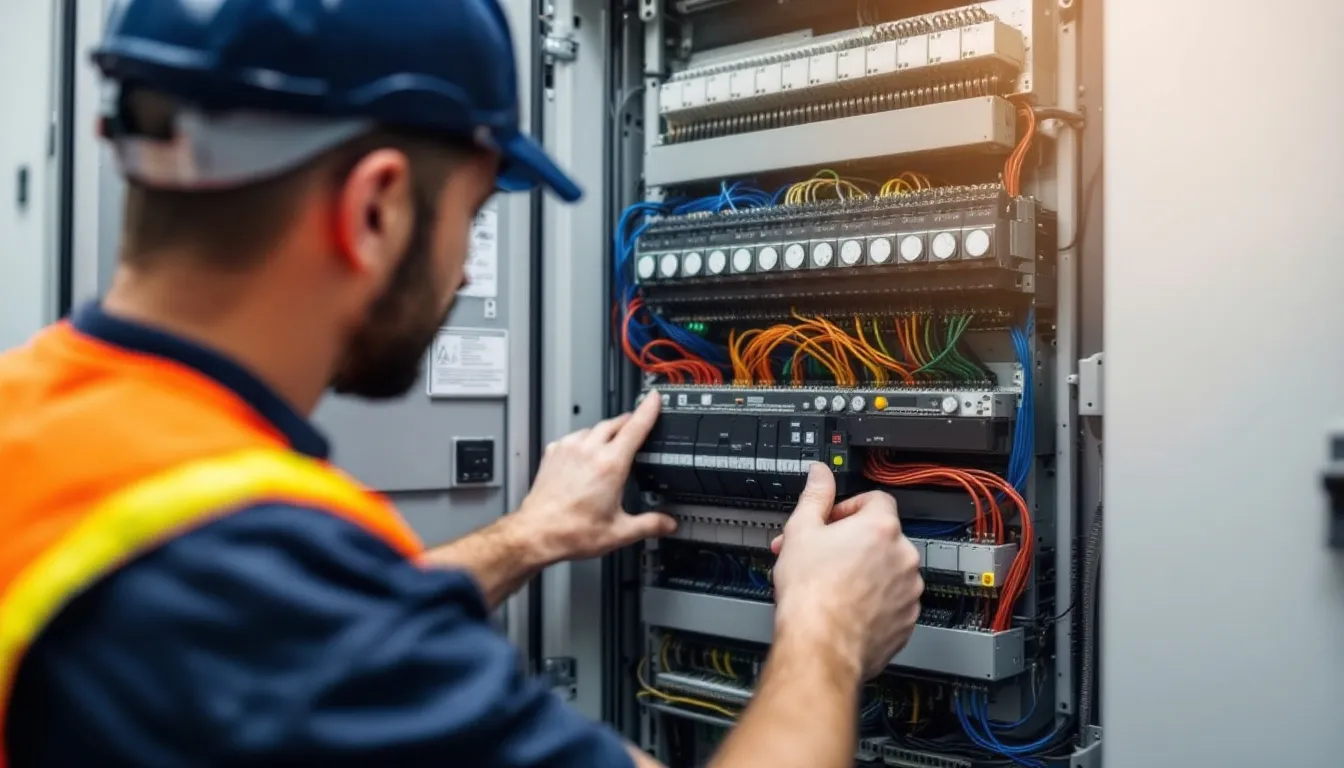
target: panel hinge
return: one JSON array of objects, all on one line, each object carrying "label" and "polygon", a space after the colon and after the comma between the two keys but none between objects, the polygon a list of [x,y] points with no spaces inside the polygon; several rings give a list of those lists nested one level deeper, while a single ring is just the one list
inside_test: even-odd
[{"label": "panel hinge", "polygon": [[1083,728],[1081,742],[1070,757],[1069,768],[1102,768],[1102,726],[1090,725]]},{"label": "panel hinge", "polygon": [[1069,383],[1078,389],[1078,411],[1080,416],[1102,416],[1104,412],[1103,366],[1104,352],[1099,352],[1078,361],[1078,373],[1069,376]]},{"label": "panel hinge", "polygon": [[572,701],[577,697],[576,680],[576,663],[573,657],[554,657],[543,659],[542,676],[547,679],[552,691],[567,701]]},{"label": "panel hinge", "polygon": [[574,39],[566,35],[548,35],[543,38],[542,48],[549,64],[558,61],[571,62],[577,58],[578,44]]}]

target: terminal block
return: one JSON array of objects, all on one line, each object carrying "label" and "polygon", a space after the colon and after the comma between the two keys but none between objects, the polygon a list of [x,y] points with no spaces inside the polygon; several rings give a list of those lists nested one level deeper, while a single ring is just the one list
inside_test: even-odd
[{"label": "terminal block", "polygon": [[884,110],[915,106],[978,96],[1007,95],[1016,91],[1028,54],[1023,31],[1004,22],[983,6],[978,5],[856,29],[786,49],[685,69],[661,86],[658,96],[659,111],[666,123],[664,143],[681,142]]},{"label": "terminal block", "polygon": [[[785,300],[823,292],[856,295],[981,290],[1017,293],[1036,291],[1039,256],[1045,255],[1051,217],[1030,198],[1010,198],[999,184],[940,188],[902,195],[670,217],[650,224],[636,246],[635,273],[649,305],[747,300],[759,303],[775,297]],[[762,295],[760,285],[769,285],[769,295]]]}]

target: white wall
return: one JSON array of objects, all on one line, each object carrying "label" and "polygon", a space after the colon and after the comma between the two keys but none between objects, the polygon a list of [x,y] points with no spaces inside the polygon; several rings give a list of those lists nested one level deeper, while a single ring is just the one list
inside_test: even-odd
[{"label": "white wall", "polygon": [[[0,109],[0,350],[13,347],[55,317],[55,275],[56,163],[50,144],[54,139],[52,121],[56,90],[56,0],[0,0]],[[17,197],[17,178],[22,167],[28,171],[27,205],[19,205]]]}]

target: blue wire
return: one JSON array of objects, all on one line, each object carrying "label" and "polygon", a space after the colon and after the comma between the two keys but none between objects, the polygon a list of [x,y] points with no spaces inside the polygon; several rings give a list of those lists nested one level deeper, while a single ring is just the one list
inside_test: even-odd
[{"label": "blue wire", "polygon": [[980,692],[978,696],[972,697],[971,704],[973,713],[978,719],[981,726],[985,729],[985,733],[998,749],[1009,754],[1024,755],[1037,752],[1050,744],[1059,733],[1060,727],[1056,726],[1050,733],[1030,743],[1021,745],[1006,745],[993,733],[993,729],[988,718],[988,693]]},{"label": "blue wire", "polygon": [[1031,470],[1034,458],[1034,367],[1031,360],[1030,339],[1034,331],[1035,318],[1033,310],[1029,313],[1025,329],[1012,327],[1010,334],[1017,360],[1023,371],[1023,390],[1016,414],[1016,421],[1008,471],[1008,481],[1018,492],[1023,492]]},{"label": "blue wire", "polygon": [[954,710],[960,725],[969,739],[978,746],[989,751],[1002,755],[1013,763],[1030,768],[1045,768],[1045,764],[1039,760],[1024,755],[1020,748],[1002,744],[991,732],[987,736],[979,732],[970,718],[979,715],[975,710],[975,699],[973,694],[970,698],[971,713],[969,717],[962,700],[962,692],[958,691],[954,698]]}]

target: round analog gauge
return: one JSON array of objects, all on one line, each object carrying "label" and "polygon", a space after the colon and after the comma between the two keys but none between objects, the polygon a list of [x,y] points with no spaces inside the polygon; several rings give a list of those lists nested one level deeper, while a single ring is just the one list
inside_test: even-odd
[{"label": "round analog gauge", "polygon": [[659,272],[661,277],[668,278],[676,276],[679,265],[679,260],[677,254],[664,254],[661,258],[659,264]]},{"label": "round analog gauge", "polygon": [[886,238],[879,238],[872,241],[869,245],[868,251],[870,262],[877,264],[882,264],[887,263],[891,256],[892,252],[892,245],[890,240]]},{"label": "round analog gauge", "polygon": [[652,256],[647,255],[640,258],[637,263],[637,274],[641,280],[646,280],[652,278],[655,272],[656,266],[656,259]]},{"label": "round analog gauge", "polygon": [[727,266],[727,256],[725,252],[721,250],[715,250],[710,253],[707,260],[707,266],[709,274],[722,274]]},{"label": "round analog gauge", "polygon": [[834,254],[834,247],[829,243],[823,242],[815,245],[812,250],[812,261],[814,266],[823,268],[831,265]]},{"label": "round analog gauge", "polygon": [[952,415],[958,411],[959,405],[957,398],[953,396],[946,396],[941,403],[941,408],[944,413],[948,415]]},{"label": "round analog gauge", "polygon": [[856,395],[851,398],[849,406],[852,411],[862,411],[866,404],[865,397],[858,395]]},{"label": "round analog gauge", "polygon": [[979,258],[984,256],[988,253],[990,245],[990,234],[985,230],[979,228],[968,233],[965,237],[964,247],[967,255],[973,258]]},{"label": "round analog gauge", "polygon": [[690,276],[695,276],[699,275],[703,266],[703,256],[698,252],[692,252],[685,255],[682,262],[683,274]]},{"label": "round analog gauge", "polygon": [[791,244],[785,249],[784,256],[784,262],[787,269],[798,269],[803,266],[806,254],[804,247],[800,244]]},{"label": "round analog gauge", "polygon": [[831,406],[832,410],[837,412],[845,410],[846,405],[846,400],[844,396],[840,395],[835,395],[832,399]]},{"label": "round analog gauge", "polygon": [[772,246],[766,246],[761,248],[757,255],[757,265],[760,270],[765,271],[773,270],[778,265],[779,259],[779,254],[777,249]]},{"label": "round analog gauge", "polygon": [[909,235],[902,238],[899,245],[899,251],[902,262],[912,262],[916,261],[922,257],[924,252],[924,246],[922,238],[917,235]]},{"label": "round analog gauge", "polygon": [[843,264],[847,266],[853,266],[859,263],[862,257],[863,249],[862,244],[856,240],[849,240],[842,244],[840,252],[840,259]]},{"label": "round analog gauge", "polygon": [[817,411],[825,411],[829,400],[823,395],[818,395],[814,401],[814,406]]},{"label": "round analog gauge", "polygon": [[752,260],[752,256],[751,251],[745,248],[741,248],[734,251],[732,258],[732,265],[734,272],[746,272],[751,268]]},{"label": "round analog gauge", "polygon": [[957,246],[957,239],[955,235],[949,232],[940,232],[933,239],[931,243],[931,249],[933,257],[940,261],[947,260],[955,255]]}]

